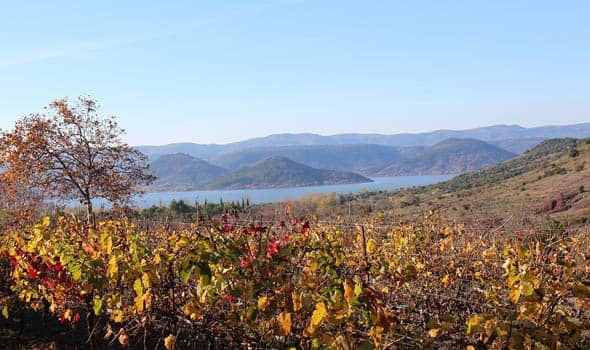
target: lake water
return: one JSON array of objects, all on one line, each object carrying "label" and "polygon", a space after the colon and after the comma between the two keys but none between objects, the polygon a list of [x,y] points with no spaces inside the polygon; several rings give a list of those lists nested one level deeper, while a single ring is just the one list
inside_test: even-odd
[{"label": "lake water", "polygon": [[337,185],[268,189],[221,190],[205,191],[171,192],[159,192],[147,193],[134,199],[135,203],[138,207],[148,207],[152,205],[163,205],[167,206],[172,200],[183,200],[188,203],[192,204],[196,202],[202,203],[205,201],[217,203],[221,198],[225,202],[240,201],[244,198],[249,198],[251,203],[259,203],[278,202],[293,199],[315,193],[324,193],[355,194],[363,190],[370,191],[391,190],[408,187],[426,185],[448,180],[455,175],[427,175],[423,176],[411,176],[383,177],[371,178],[375,182],[366,183]]}]

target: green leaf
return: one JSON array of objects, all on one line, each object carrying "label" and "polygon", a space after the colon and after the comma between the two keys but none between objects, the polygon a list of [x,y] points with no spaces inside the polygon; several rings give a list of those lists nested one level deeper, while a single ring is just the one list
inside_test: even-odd
[{"label": "green leaf", "polygon": [[192,273],[194,269],[194,266],[192,266],[188,268],[180,271],[180,278],[183,283],[187,283],[190,278]]},{"label": "green leaf", "polygon": [[521,287],[521,294],[524,296],[529,296],[533,294],[534,293],[534,289],[532,285],[529,283],[524,283]]},{"label": "green leaf", "polygon": [[93,302],[93,310],[96,316],[98,316],[100,313],[102,309],[103,302],[101,298],[97,296],[95,296]]},{"label": "green leaf", "polygon": [[375,347],[371,342],[367,341],[363,341],[358,345],[358,349],[363,350],[371,350],[375,349]]},{"label": "green leaf", "polygon": [[530,250],[525,248],[526,247],[520,247],[518,253],[518,258],[524,260],[528,260],[532,255],[531,251]]},{"label": "green leaf", "polygon": [[141,297],[143,295],[143,291],[142,280],[139,278],[137,278],[134,282],[133,287],[134,291],[135,291],[137,296]]},{"label": "green leaf", "polygon": [[356,284],[354,288],[354,294],[356,297],[360,296],[361,292],[362,294],[362,289],[361,285],[357,284]]},{"label": "green leaf", "polygon": [[66,265],[66,266],[72,261],[73,257],[69,255],[65,254],[61,254],[60,256],[60,260],[61,264]]},{"label": "green leaf", "polygon": [[74,263],[67,266],[72,275],[73,280],[75,281],[79,281],[81,278],[82,273],[80,264]]}]

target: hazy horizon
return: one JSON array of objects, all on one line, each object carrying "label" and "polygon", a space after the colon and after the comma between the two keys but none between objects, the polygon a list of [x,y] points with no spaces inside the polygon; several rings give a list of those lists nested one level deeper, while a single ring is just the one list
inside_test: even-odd
[{"label": "hazy horizon", "polygon": [[289,132],[275,133],[266,135],[250,137],[222,143],[203,143],[192,141],[178,141],[160,144],[132,144],[132,146],[161,146],[175,144],[192,144],[215,145],[226,145],[256,139],[262,139],[268,137],[283,135],[314,135],[323,137],[327,137],[343,135],[377,135],[388,136],[402,134],[406,134],[410,135],[435,132],[443,131],[465,131],[493,127],[504,127],[502,126],[511,127],[521,127],[526,129],[530,129],[546,127],[563,126],[573,126],[577,125],[590,124],[590,122],[579,122],[581,123],[563,124],[558,123],[552,124],[547,124],[532,126],[525,126],[518,124],[501,124],[485,125],[472,128],[450,129],[435,129],[412,132],[398,132],[390,133],[380,132],[371,133],[353,132],[345,133],[323,134],[312,132],[307,132],[297,133]]}]

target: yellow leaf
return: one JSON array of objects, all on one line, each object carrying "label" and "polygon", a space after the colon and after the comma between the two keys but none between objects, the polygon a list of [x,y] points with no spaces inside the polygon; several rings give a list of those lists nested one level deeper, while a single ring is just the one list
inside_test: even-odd
[{"label": "yellow leaf", "polygon": [[278,320],[282,334],[286,336],[287,335],[291,332],[291,328],[292,324],[291,319],[291,313],[287,312],[282,313],[278,315]]},{"label": "yellow leaf", "polygon": [[107,327],[106,332],[104,336],[104,339],[109,339],[113,334],[114,333],[110,324],[111,323],[107,323]]},{"label": "yellow leaf", "polygon": [[447,288],[449,284],[449,274],[446,274],[442,279],[441,281],[444,287]]},{"label": "yellow leaf", "polygon": [[467,326],[467,330],[466,332],[468,336],[473,334],[481,329],[481,324],[484,320],[484,318],[483,317],[478,315],[474,315],[466,322]]},{"label": "yellow leaf", "polygon": [[208,290],[205,289],[200,295],[199,297],[199,301],[201,304],[205,304],[207,301],[208,294]]},{"label": "yellow leaf", "polygon": [[134,298],[134,302],[135,308],[137,313],[142,313],[144,308],[144,299],[142,295],[139,295]]},{"label": "yellow leaf", "polygon": [[2,309],[2,314],[4,318],[8,319],[9,315],[8,305],[4,305]]},{"label": "yellow leaf", "polygon": [[486,261],[488,260],[496,257],[495,246],[493,246],[483,251],[483,256]]},{"label": "yellow leaf", "polygon": [[187,316],[192,320],[194,321],[198,319],[199,319],[200,316],[197,302],[195,301],[191,301],[182,308],[183,313]]},{"label": "yellow leaf", "polygon": [[312,314],[311,320],[311,324],[315,326],[319,326],[327,315],[327,313],[325,305],[323,302],[318,302],[320,303],[317,303],[314,311]]},{"label": "yellow leaf", "polygon": [[151,291],[149,291],[145,293],[144,298],[145,303],[145,307],[147,310],[151,310],[152,306],[152,296],[150,292]]},{"label": "yellow leaf", "polygon": [[64,313],[65,314],[63,316],[65,320],[71,321],[72,319],[72,311],[71,309],[67,309]]},{"label": "yellow leaf", "polygon": [[173,350],[175,346],[176,338],[174,335],[170,334],[164,340],[164,344],[166,349],[169,350]]},{"label": "yellow leaf", "polygon": [[296,292],[293,292],[292,295],[293,309],[295,312],[299,311],[302,307],[301,294]]},{"label": "yellow leaf", "polygon": [[514,285],[518,282],[520,281],[520,275],[516,274],[513,274],[508,276],[507,281],[508,287],[512,287]]},{"label": "yellow leaf", "polygon": [[382,336],[384,329],[383,327],[379,326],[372,328],[369,333],[370,336],[373,340],[377,348],[381,348],[381,344]]},{"label": "yellow leaf", "polygon": [[112,311],[111,318],[115,323],[119,323],[123,322],[123,314],[122,310],[118,309],[116,309]]},{"label": "yellow leaf", "polygon": [[439,328],[435,328],[428,331],[428,336],[432,338],[436,338],[438,335],[440,331],[440,329]]},{"label": "yellow leaf", "polygon": [[509,299],[512,303],[516,304],[519,301],[521,293],[519,288],[514,288],[516,289],[512,289],[509,293]]},{"label": "yellow leaf", "polygon": [[264,310],[266,308],[268,300],[268,297],[264,296],[260,296],[258,300],[258,309],[260,310]]},{"label": "yellow leaf", "polygon": [[112,248],[113,244],[111,235],[107,233],[103,233],[100,237],[100,248],[102,252],[106,252],[108,255],[112,254]]},{"label": "yellow leaf", "polygon": [[111,257],[108,263],[107,272],[107,276],[110,278],[115,278],[115,277],[118,273],[118,262],[115,256],[114,256],[112,257]]},{"label": "yellow leaf", "polygon": [[316,305],[311,317],[310,323],[303,333],[303,336],[308,337],[312,336],[321,325],[323,321],[327,314],[324,302],[320,302],[316,304]]},{"label": "yellow leaf", "polygon": [[148,274],[147,273],[143,273],[142,278],[143,287],[147,289],[148,287],[149,289],[151,285],[150,283],[150,279]]},{"label": "yellow leaf", "polygon": [[345,298],[348,304],[351,305],[355,296],[353,282],[349,280],[346,280],[344,283],[344,292]]},{"label": "yellow leaf", "polygon": [[144,306],[143,290],[142,283],[141,279],[137,278],[134,282],[133,288],[137,296],[134,299],[135,308],[138,313],[139,313],[143,312]]},{"label": "yellow leaf", "polygon": [[372,253],[376,251],[377,247],[377,245],[374,239],[369,239],[367,242],[367,251],[368,253]]}]

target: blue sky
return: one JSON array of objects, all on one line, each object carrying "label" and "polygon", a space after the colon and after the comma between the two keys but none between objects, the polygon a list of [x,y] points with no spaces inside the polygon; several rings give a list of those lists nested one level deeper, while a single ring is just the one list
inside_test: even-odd
[{"label": "blue sky", "polygon": [[0,15],[0,128],[10,128],[18,117],[39,111],[53,99],[89,94],[99,99],[104,113],[117,116],[131,144],[161,144],[173,142],[223,143],[281,132],[313,132],[323,134],[358,132],[392,133],[424,131],[444,128],[461,129],[494,124],[519,124],[525,126],[590,122],[590,1],[449,1],[243,0],[229,1],[205,1],[4,1]]}]

